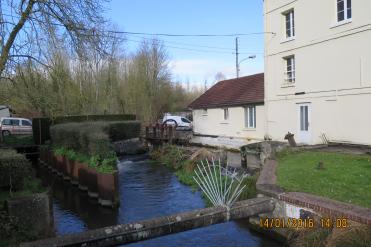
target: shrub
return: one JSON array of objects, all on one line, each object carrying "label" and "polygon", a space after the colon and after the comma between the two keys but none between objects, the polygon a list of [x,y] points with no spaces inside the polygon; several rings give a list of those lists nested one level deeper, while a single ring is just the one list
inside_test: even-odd
[{"label": "shrub", "polygon": [[0,149],[0,187],[9,187],[13,190],[19,190],[23,188],[24,182],[26,178],[32,175],[31,165],[27,159],[23,155],[19,154],[14,150],[7,149]]},{"label": "shrub", "polygon": [[136,115],[128,114],[113,114],[111,115],[87,115],[65,116],[61,116],[51,119],[46,117],[40,118],[33,118],[32,124],[33,130],[33,135],[35,144],[40,145],[44,144],[46,140],[50,140],[51,136],[50,131],[50,127],[51,125],[71,123],[76,123],[92,121],[125,121],[136,120]]},{"label": "shrub", "polygon": [[117,141],[129,139],[138,137],[140,134],[141,129],[141,125],[139,121],[116,121],[114,122],[109,122],[105,124],[105,130],[109,136],[110,140],[114,142],[115,141]]},{"label": "shrub", "polygon": [[136,121],[125,121],[121,122],[94,122],[74,123],[60,124],[52,126],[50,130],[53,144],[58,147],[64,147],[68,149],[72,149],[76,151],[90,155],[97,155],[101,157],[105,157],[107,153],[113,151],[112,141],[127,139],[139,136],[140,128],[140,122]]},{"label": "shrub", "polygon": [[75,122],[79,122],[100,121],[121,121],[136,120],[136,115],[128,114],[112,114],[110,115],[85,115],[65,116],[60,116],[53,119],[52,122],[54,124],[59,124]]}]

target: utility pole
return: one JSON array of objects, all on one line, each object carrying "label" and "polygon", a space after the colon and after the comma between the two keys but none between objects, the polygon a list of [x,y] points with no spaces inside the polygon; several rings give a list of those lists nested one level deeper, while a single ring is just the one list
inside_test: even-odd
[{"label": "utility pole", "polygon": [[239,69],[240,71],[239,67],[239,63],[238,59],[239,61],[238,54],[239,56],[238,49],[238,37],[236,37],[235,40],[235,45],[236,53],[235,51],[236,59],[236,77],[239,78]]}]

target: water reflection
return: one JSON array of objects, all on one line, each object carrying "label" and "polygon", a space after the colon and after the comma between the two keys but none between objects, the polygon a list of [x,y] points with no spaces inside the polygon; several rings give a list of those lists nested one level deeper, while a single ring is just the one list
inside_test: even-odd
[{"label": "water reflection", "polygon": [[[41,169],[42,177],[47,178],[44,182],[52,185],[52,191],[54,202],[55,227],[57,235],[80,232],[89,229],[94,229],[106,226],[125,223],[202,208],[205,206],[199,192],[192,192],[190,188],[180,183],[171,171],[162,166],[151,164],[147,161],[138,161],[136,156],[134,162],[132,157],[124,159],[119,163],[120,207],[115,210],[98,206],[96,200],[90,199],[87,195],[56,176],[52,176],[47,170]],[[244,220],[237,222],[230,222],[211,226],[140,242],[128,245],[131,246],[248,246],[278,246],[276,243],[256,234],[251,233]]]}]

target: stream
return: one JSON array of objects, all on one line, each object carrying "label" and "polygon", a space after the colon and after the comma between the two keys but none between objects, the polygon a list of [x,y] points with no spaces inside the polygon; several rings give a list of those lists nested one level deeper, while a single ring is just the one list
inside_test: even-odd
[{"label": "stream", "polygon": [[[54,219],[56,235],[64,235],[119,224],[123,224],[137,221],[206,207],[199,191],[193,192],[190,187],[181,184],[171,170],[163,166],[154,164],[142,157],[132,157],[122,158],[118,164],[119,172],[120,208],[114,210],[99,206],[96,200],[89,198],[86,193],[82,192],[76,187],[44,169],[41,169],[40,174],[45,184],[51,185],[53,200]],[[281,246],[264,236],[249,230],[245,220],[239,220],[210,226],[130,244],[126,246],[213,246],[271,246]]]}]

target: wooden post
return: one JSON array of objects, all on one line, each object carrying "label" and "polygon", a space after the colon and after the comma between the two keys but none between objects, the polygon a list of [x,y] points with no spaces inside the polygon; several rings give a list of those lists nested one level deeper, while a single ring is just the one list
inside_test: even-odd
[{"label": "wooden post", "polygon": [[156,136],[156,127],[154,124],[152,130],[153,128],[153,137],[155,140]]},{"label": "wooden post", "polygon": [[169,143],[172,144],[173,142],[173,126],[169,126]]},{"label": "wooden post", "polygon": [[163,124],[160,128],[160,137],[162,141],[164,138],[164,127]]},{"label": "wooden post", "polygon": [[149,138],[149,128],[147,125],[145,128],[145,137],[148,138]]},{"label": "wooden post", "polygon": [[41,120],[39,117],[38,122],[39,120],[39,145],[42,145],[41,141],[42,142],[41,134],[42,136],[41,131]]}]

